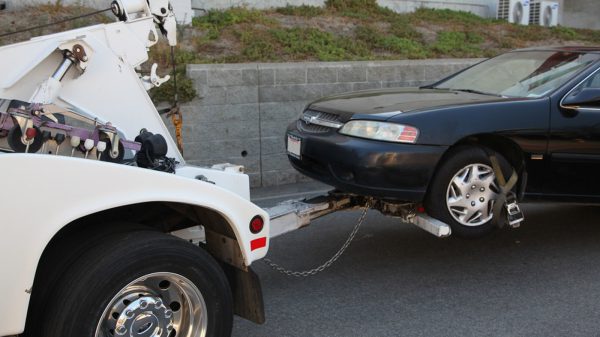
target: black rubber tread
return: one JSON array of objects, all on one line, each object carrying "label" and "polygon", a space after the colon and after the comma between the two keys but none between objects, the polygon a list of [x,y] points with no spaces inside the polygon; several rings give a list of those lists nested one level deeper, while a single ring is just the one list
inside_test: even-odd
[{"label": "black rubber tread", "polygon": [[76,231],[69,231],[65,233],[60,233],[50,242],[38,264],[28,312],[25,333],[22,337],[36,337],[42,334],[42,327],[39,322],[47,310],[47,299],[50,293],[57,285],[63,275],[68,271],[69,267],[79,259],[82,254],[107,240],[112,236],[116,236],[133,231],[140,230],[150,230],[146,227],[131,223],[107,223],[100,226],[87,226],[83,229]]},{"label": "black rubber tread", "polygon": [[[437,219],[451,226],[453,235],[465,238],[476,238],[484,236],[493,231],[496,227],[493,219],[482,225],[473,227],[465,226],[455,221],[447,207],[446,202],[446,195],[448,186],[450,181],[459,170],[470,164],[479,163],[491,166],[489,158],[490,154],[494,154],[497,157],[503,172],[507,180],[512,173],[512,167],[506,159],[500,154],[490,149],[480,146],[466,145],[455,148],[447,155],[445,160],[437,170],[431,182],[429,190],[425,200],[425,207],[428,214]],[[498,217],[498,214],[494,214],[494,218]]]},{"label": "black rubber tread", "polygon": [[173,236],[153,231],[130,231],[132,232],[110,235],[80,256],[68,269],[45,298],[46,308],[44,315],[36,322],[42,327],[40,337],[93,336],[103,310],[116,293],[130,282],[142,276],[157,272],[172,272],[182,275],[194,283],[202,293],[208,309],[208,337],[223,337],[230,336],[233,318],[233,308],[231,291],[223,271],[214,259],[206,252],[200,248]]}]

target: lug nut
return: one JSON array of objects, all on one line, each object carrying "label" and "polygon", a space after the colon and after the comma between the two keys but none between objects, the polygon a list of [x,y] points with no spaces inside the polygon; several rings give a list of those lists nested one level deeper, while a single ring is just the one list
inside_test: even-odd
[{"label": "lug nut", "polygon": [[466,197],[467,199],[470,198],[470,194],[466,194]]},{"label": "lug nut", "polygon": [[146,309],[148,305],[148,304],[145,300],[141,300],[143,301],[140,301],[140,308],[142,309]]},{"label": "lug nut", "polygon": [[479,200],[480,202],[484,202],[485,200],[482,196]]},{"label": "lug nut", "polygon": [[484,186],[483,188],[482,186],[480,189],[481,192],[484,192],[485,190]]},{"label": "lug nut", "polygon": [[475,201],[472,201],[471,203],[471,207],[472,205],[473,207],[476,205]]},{"label": "lug nut", "polygon": [[127,329],[123,326],[119,326],[118,328],[117,326],[116,333],[119,335],[124,335],[127,331]]},{"label": "lug nut", "polygon": [[125,314],[127,318],[131,319],[131,317],[132,319],[134,315],[133,311],[129,310],[127,310]]},{"label": "lug nut", "polygon": [[475,185],[471,185],[473,186],[470,188],[474,190],[476,187]]}]

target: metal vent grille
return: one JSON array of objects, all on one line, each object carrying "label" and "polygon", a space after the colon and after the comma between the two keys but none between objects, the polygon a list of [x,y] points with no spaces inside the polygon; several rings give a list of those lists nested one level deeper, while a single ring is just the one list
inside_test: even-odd
[{"label": "metal vent grille", "polygon": [[510,9],[510,0],[499,0],[498,7],[497,17],[498,19],[507,20],[509,19]]},{"label": "metal vent grille", "polygon": [[541,10],[541,3],[537,2],[532,2],[530,5],[530,21],[529,19],[530,24],[534,24],[539,25],[541,21],[540,22]]},{"label": "metal vent grille", "polygon": [[312,117],[315,116],[320,119],[326,120],[334,122],[338,122],[340,121],[340,117],[339,115],[323,112],[311,110],[307,110],[304,112],[304,116],[308,116]]},{"label": "metal vent grille", "polygon": [[306,110],[300,120],[298,120],[297,125],[298,129],[303,132],[310,133],[324,133],[329,132],[332,128],[325,126],[312,123],[308,123],[304,120],[306,116],[309,120],[312,117],[317,117],[318,119],[337,123],[340,122],[340,116],[334,114],[323,112],[311,110]]},{"label": "metal vent grille", "polygon": [[303,132],[308,133],[326,133],[332,129],[324,126],[312,124],[308,124],[302,120],[298,120],[297,125],[298,129]]}]

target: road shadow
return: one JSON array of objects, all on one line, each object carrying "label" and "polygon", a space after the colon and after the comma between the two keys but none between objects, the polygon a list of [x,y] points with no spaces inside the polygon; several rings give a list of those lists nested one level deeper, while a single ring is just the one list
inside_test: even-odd
[{"label": "road shadow", "polygon": [[[600,324],[588,317],[600,317],[600,211],[600,207],[568,204],[524,204],[526,222],[521,228],[513,230],[503,229],[477,240],[454,238],[438,239],[418,228],[372,212],[347,252],[329,270],[310,278],[293,278],[284,276],[259,263],[254,266],[263,281],[269,323],[257,328],[240,320],[236,321],[236,336],[482,336],[530,336],[597,335]],[[280,264],[295,269],[309,269],[327,260],[341,246],[358,217],[360,212],[347,212],[331,215],[316,222],[310,227],[274,240],[269,257]],[[312,323],[309,327],[297,321],[298,316]]]}]

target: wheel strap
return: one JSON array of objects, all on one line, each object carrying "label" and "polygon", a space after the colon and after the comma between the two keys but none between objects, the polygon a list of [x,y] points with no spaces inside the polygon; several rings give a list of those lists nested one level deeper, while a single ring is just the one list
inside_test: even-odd
[{"label": "wheel strap", "polygon": [[489,158],[492,165],[492,169],[495,175],[499,185],[500,190],[497,198],[494,205],[493,210],[493,214],[497,215],[494,220],[497,226],[501,228],[505,225],[505,222],[500,220],[500,214],[502,214],[502,209],[506,203],[513,188],[516,184],[518,180],[518,175],[514,168],[512,169],[512,173],[508,181],[506,180],[499,163],[497,158],[494,154],[490,154]]}]

